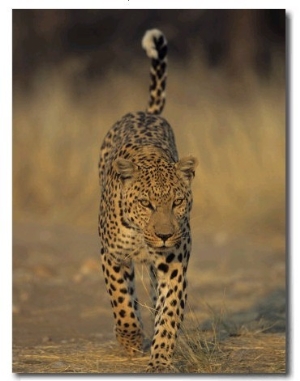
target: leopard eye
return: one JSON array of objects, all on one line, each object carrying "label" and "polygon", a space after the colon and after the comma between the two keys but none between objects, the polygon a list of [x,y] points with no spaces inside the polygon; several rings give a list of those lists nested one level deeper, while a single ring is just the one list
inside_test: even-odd
[{"label": "leopard eye", "polygon": [[179,199],[175,199],[173,203],[173,207],[174,207],[178,206],[182,204],[184,200],[183,198],[177,198]]},{"label": "leopard eye", "polygon": [[140,204],[144,207],[152,209],[152,205],[149,200],[145,199],[141,199],[140,201],[139,199]]}]

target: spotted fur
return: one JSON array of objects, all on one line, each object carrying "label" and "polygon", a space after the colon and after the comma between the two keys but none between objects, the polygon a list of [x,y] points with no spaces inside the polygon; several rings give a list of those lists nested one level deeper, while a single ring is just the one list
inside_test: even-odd
[{"label": "spotted fur", "polygon": [[152,284],[152,297],[155,308],[154,335],[151,346],[151,352],[147,372],[172,372],[172,359],[178,330],[182,319],[187,296],[187,285],[186,274],[191,248],[191,240],[189,218],[192,205],[191,183],[197,162],[192,156],[179,160],[172,129],[166,120],[159,116],[165,104],[166,66],[167,43],[163,34],[156,29],[146,32],[142,44],[152,61],[151,72],[150,101],[146,112],[129,113],[117,122],[106,135],[100,151],[99,173],[101,190],[99,217],[99,232],[101,243],[101,260],[107,290],[110,296],[115,323],[115,331],[118,342],[131,354],[142,351],[144,347],[143,329],[134,282],[134,262],[141,262],[149,265]]}]

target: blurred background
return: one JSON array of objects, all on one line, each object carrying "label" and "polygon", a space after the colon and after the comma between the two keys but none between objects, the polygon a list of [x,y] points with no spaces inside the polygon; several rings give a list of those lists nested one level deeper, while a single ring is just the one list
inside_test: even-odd
[{"label": "blurred background", "polygon": [[167,103],[163,115],[174,128],[180,157],[191,154],[199,158],[199,163],[194,184],[194,208],[192,216],[192,226],[196,237],[220,245],[239,235],[284,249],[285,221],[285,122],[286,118],[285,67],[286,16],[284,10],[24,10],[13,10],[13,222],[35,221],[39,223],[69,225],[96,233],[99,192],[97,166],[100,144],[108,129],[127,112],[145,110],[148,101],[149,71],[150,63],[141,47],[141,38],[146,30],[154,27],[163,30],[169,42],[169,65],[167,89]]}]

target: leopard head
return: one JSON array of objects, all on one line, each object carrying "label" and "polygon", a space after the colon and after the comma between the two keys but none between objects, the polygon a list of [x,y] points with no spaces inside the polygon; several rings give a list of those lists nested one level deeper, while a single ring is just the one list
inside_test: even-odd
[{"label": "leopard head", "polygon": [[192,157],[186,157],[175,163],[164,158],[158,157],[155,160],[152,156],[151,160],[135,161],[119,158],[114,163],[114,168],[120,181],[121,197],[121,201],[119,204],[120,212],[128,225],[132,228],[137,230],[143,234],[146,244],[154,248],[171,248],[179,245],[184,235],[189,234],[189,216],[192,205],[192,199],[191,184],[197,164],[197,160]]}]

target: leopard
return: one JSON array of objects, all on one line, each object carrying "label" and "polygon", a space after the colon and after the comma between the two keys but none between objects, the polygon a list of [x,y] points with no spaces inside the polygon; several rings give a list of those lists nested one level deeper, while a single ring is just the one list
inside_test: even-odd
[{"label": "leopard", "polygon": [[159,29],[150,29],[143,35],[142,46],[151,60],[150,73],[150,97],[146,111],[129,112],[113,125],[106,135],[101,147],[99,164],[100,200],[98,229],[100,238],[101,264],[114,318],[114,330],[117,340],[130,356],[145,352],[145,339],[135,281],[134,264],[143,263],[149,270],[154,325],[152,338],[149,344],[150,356],[146,370],[149,373],[174,373],[176,368],[173,363],[173,355],[187,300],[187,271],[191,248],[190,214],[193,202],[191,186],[198,160],[192,156],[187,156],[179,160],[172,126],[160,115],[164,107],[166,98],[167,54],[168,47],[165,35]]}]

